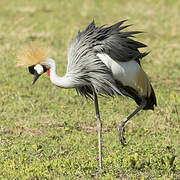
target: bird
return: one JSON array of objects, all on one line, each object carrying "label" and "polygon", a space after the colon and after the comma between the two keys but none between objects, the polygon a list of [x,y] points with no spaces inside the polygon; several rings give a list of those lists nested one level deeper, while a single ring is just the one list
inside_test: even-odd
[{"label": "bird", "polygon": [[88,99],[90,99],[94,101],[97,123],[98,134],[99,160],[99,169],[102,170],[102,123],[99,109],[98,96],[114,97],[121,96],[125,96],[134,100],[138,106],[126,119],[118,124],[118,133],[120,141],[124,146],[126,142],[124,135],[124,128],[127,122],[136,114],[141,110],[154,110],[154,106],[157,106],[156,96],[153,88],[146,73],[144,71],[141,65],[141,60],[150,53],[148,52],[140,52],[140,50],[138,49],[148,47],[144,43],[134,40],[136,34],[142,33],[142,31],[128,31],[125,29],[132,25],[123,25],[127,20],[120,21],[110,26],[106,25],[96,26],[94,19],[83,31],[78,31],[77,35],[72,42],[68,50],[68,60],[66,72],[63,77],[58,76],[56,72],[56,61],[47,55],[47,50],[41,45],[31,43],[20,51],[17,57],[17,65],[20,66],[28,67],[29,73],[33,74],[34,76],[32,84],[34,84],[40,76],[46,72],[50,78],[51,82],[58,87],[67,89],[74,88],[76,89],[77,93]]}]

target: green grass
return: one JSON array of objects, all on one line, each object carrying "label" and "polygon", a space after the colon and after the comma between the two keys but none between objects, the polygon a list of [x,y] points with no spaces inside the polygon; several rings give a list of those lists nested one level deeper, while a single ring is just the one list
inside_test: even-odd
[{"label": "green grass", "polygon": [[[180,36],[179,32],[180,22],[180,1],[162,0],[121,0],[101,1],[77,0],[61,1],[55,0],[51,1],[47,0],[40,1],[34,0],[29,1],[21,0],[14,1],[0,0],[0,56],[1,64],[0,87],[0,179],[117,179],[180,179],[180,73]],[[126,128],[127,146],[123,147],[120,143],[117,134],[117,124],[135,109],[136,105],[131,99],[123,98],[107,99],[103,98],[99,99],[101,115],[103,122],[103,171],[98,174],[98,162],[96,158],[98,154],[96,125],[96,121],[93,102],[87,101],[76,94],[75,90],[68,90],[60,89],[52,85],[46,75],[42,76],[34,86],[31,85],[32,77],[25,69],[15,67],[16,55],[21,47],[31,41],[39,41],[50,47],[52,58],[56,59],[58,68],[58,74],[62,75],[66,72],[67,56],[67,49],[79,29],[83,30],[94,18],[97,25],[111,24],[124,19],[129,19],[129,23],[135,25],[128,29],[145,31],[146,33],[138,35],[137,39],[149,45],[148,49],[152,51],[142,62],[143,67],[149,76],[157,96],[158,106],[154,111],[142,111],[129,122]]]}]

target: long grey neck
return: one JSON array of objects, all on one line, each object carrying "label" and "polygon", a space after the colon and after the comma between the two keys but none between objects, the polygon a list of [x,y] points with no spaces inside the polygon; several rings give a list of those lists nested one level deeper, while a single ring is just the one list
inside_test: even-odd
[{"label": "long grey neck", "polygon": [[64,88],[73,88],[77,87],[77,85],[74,81],[73,77],[66,75],[62,77],[58,76],[56,73],[56,64],[54,60],[53,59],[49,59],[45,61],[47,62],[49,67],[50,67],[50,79],[52,83],[59,87]]}]

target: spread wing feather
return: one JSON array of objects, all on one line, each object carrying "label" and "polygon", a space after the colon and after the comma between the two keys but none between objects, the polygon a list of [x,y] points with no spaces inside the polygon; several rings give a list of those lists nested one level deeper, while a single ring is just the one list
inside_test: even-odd
[{"label": "spread wing feather", "polygon": [[146,45],[133,39],[130,39],[136,34],[143,33],[140,31],[125,31],[127,32],[121,31],[132,25],[127,25],[123,26],[123,24],[126,20],[117,23],[111,26],[107,27],[103,26],[99,27],[96,27],[94,21],[86,28],[86,30],[81,33],[80,34],[81,37],[88,37],[89,41],[90,41],[94,51],[98,53],[102,52],[107,54],[113,59],[117,61],[128,61],[133,59],[138,61],[137,62],[139,63],[139,59],[141,59],[149,53],[146,52],[142,53],[137,49],[147,47]]},{"label": "spread wing feather", "polygon": [[[122,94],[120,89],[117,87],[116,83],[113,78],[111,70],[107,68],[107,66],[97,57],[97,53],[105,53],[109,55],[113,60],[118,61],[128,61],[134,59],[140,64],[139,60],[149,53],[144,52],[144,53],[139,52],[138,48],[146,47],[146,45],[130,38],[137,34],[142,32],[139,31],[133,31],[123,32],[123,30],[131,25],[121,26],[126,20],[117,23],[111,26],[107,27],[104,25],[100,27],[96,27],[94,21],[90,24],[88,26],[85,30],[81,32],[79,30],[78,34],[70,46],[68,52],[68,58],[67,75],[70,74],[78,81],[85,81],[81,84],[91,84],[95,89],[97,93],[109,95],[113,96],[115,94]],[[80,87],[76,90],[87,97],[92,93],[87,85],[87,87]]]}]

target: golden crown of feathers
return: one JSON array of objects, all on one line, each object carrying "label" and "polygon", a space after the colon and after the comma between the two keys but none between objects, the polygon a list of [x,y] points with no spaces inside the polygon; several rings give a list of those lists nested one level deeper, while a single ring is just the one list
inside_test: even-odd
[{"label": "golden crown of feathers", "polygon": [[17,66],[26,67],[27,67],[37,64],[43,64],[43,63],[48,57],[48,48],[42,45],[42,43],[35,43],[31,42],[31,43],[22,48],[19,52],[17,56]]}]

